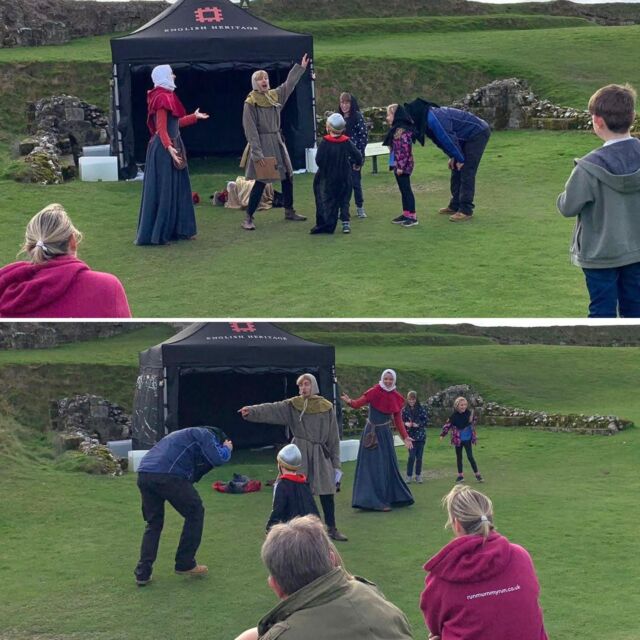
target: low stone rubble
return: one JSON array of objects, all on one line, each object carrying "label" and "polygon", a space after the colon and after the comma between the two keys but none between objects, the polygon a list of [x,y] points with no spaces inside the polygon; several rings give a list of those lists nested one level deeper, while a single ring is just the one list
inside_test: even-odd
[{"label": "low stone rubble", "polygon": [[43,184],[57,184],[77,176],[77,161],[82,152],[82,146],[107,144],[110,140],[108,119],[103,111],[96,106],[88,103],[75,96],[59,95],[42,99],[28,106],[28,128],[30,135],[19,143],[18,150],[24,164],[14,171],[15,180]]},{"label": "low stone rubble", "polygon": [[[591,116],[588,110],[581,110],[570,107],[556,105],[547,99],[539,99],[533,92],[525,80],[517,78],[510,78],[497,80],[476,89],[462,98],[449,105],[445,105],[471,112],[488,122],[493,130],[541,129],[552,130],[590,130],[592,126]],[[370,133],[370,141],[381,140],[388,129],[385,107],[370,107],[361,109]],[[328,111],[318,117],[319,131],[324,131],[324,123],[332,111]],[[634,128],[634,132],[640,132],[640,116],[637,116]]]},{"label": "low stone rubble", "polygon": [[95,464],[91,465],[91,472],[115,475],[121,475],[127,466],[127,461],[117,459],[105,444],[110,441],[129,438],[131,431],[131,418],[121,407],[95,395],[79,395],[50,402],[50,419],[51,427],[54,432],[54,445],[58,453],[77,451],[94,459]]}]

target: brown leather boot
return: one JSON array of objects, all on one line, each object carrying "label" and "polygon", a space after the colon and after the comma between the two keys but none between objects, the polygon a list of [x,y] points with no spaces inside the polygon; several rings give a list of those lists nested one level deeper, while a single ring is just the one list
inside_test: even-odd
[{"label": "brown leather boot", "polygon": [[348,541],[348,538],[343,534],[338,531],[336,527],[331,527],[327,530],[330,538],[337,541]]},{"label": "brown leather boot", "polygon": [[296,213],[295,209],[291,208],[285,208],[285,220],[296,221],[303,221],[307,220],[306,216],[303,216]]},{"label": "brown leather boot", "polygon": [[198,564],[190,570],[181,571],[177,570],[174,572],[179,575],[203,576],[207,575],[208,571],[207,566]]}]

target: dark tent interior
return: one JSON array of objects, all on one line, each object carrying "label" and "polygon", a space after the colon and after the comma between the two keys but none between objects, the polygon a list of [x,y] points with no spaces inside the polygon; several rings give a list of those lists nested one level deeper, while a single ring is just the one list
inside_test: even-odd
[{"label": "dark tent interior", "polygon": [[[113,93],[113,129],[117,133],[113,148],[118,154],[122,177],[131,177],[137,172],[136,164],[144,163],[148,140],[146,94],[153,86],[150,76],[154,65],[170,64],[176,75],[176,92],[189,114],[197,108],[211,115],[210,120],[200,120],[196,126],[184,128],[181,133],[190,156],[206,156],[228,154],[240,156],[246,143],[242,123],[243,102],[251,89],[251,75],[255,70],[264,69],[269,72],[271,85],[275,87],[284,82],[290,69],[306,53],[312,55],[312,36],[287,31],[266,23],[226,0],[220,0],[201,14],[202,4],[199,0],[179,0],[153,20],[131,34],[111,40],[114,88]],[[314,101],[311,72],[303,76],[282,112],[282,129],[294,169],[305,168],[305,149],[315,145]]]},{"label": "dark tent interior", "polygon": [[246,405],[278,401],[298,394],[296,379],[301,372],[286,372],[276,373],[267,371],[261,372],[248,371],[244,373],[232,372],[210,372],[206,371],[189,371],[181,375],[179,397],[178,422],[182,428],[191,426],[208,425],[221,427],[239,448],[254,447],[288,442],[283,426],[250,423],[242,419],[238,413],[238,409]]},{"label": "dark tent interior", "polygon": [[167,433],[185,427],[205,425],[221,427],[239,448],[275,445],[286,442],[285,429],[281,426],[246,422],[237,413],[242,406],[282,400],[299,394],[296,381],[300,373],[309,372],[317,377],[321,395],[336,403],[335,368],[335,347],[311,342],[289,333],[271,323],[195,323],[168,340],[140,353],[140,373],[136,387],[132,420],[132,435],[135,448],[149,448]]},{"label": "dark tent interior", "polygon": [[[179,63],[171,65],[176,74],[177,93],[184,97],[183,102],[189,114],[197,108],[210,115],[210,119],[200,121],[195,125],[181,130],[181,136],[191,156],[226,155],[240,155],[246,143],[242,125],[242,106],[251,85],[251,75],[255,69],[238,69],[220,70],[212,69],[213,65],[188,65]],[[153,66],[143,65],[131,67],[132,83],[131,87],[135,153],[136,162],[144,163],[149,134],[146,124],[146,94],[153,86],[150,77]],[[284,140],[288,140],[297,135],[299,124],[299,114],[297,102],[289,100],[282,112],[282,127]],[[280,68],[276,64],[262,65],[269,72],[271,84],[276,87],[285,80],[290,67]],[[304,148],[298,161],[294,168],[304,167]],[[237,105],[236,109],[228,109],[229,105]],[[297,150],[293,148],[289,152],[296,154]]]}]

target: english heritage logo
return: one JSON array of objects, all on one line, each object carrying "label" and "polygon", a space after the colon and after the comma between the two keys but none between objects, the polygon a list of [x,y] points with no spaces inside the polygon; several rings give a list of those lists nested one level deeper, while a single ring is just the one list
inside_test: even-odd
[{"label": "english heritage logo", "polygon": [[249,322],[242,323],[236,322],[232,322],[234,323],[230,323],[231,328],[234,333],[252,333],[256,331],[255,323]]},{"label": "english heritage logo", "polygon": [[197,9],[194,11],[195,17],[196,22],[203,24],[214,23],[219,23],[223,21],[223,15],[221,10],[217,7],[203,7]]}]

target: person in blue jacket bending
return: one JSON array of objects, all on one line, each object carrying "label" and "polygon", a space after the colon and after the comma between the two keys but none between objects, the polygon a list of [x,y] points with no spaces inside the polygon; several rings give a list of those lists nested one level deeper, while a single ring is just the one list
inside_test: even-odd
[{"label": "person in blue jacket bending", "polygon": [[169,502],[185,519],[175,559],[175,570],[177,574],[190,575],[207,575],[207,567],[196,562],[195,555],[201,541],[204,518],[204,508],[199,494],[193,485],[212,469],[230,460],[233,445],[220,430],[214,428],[192,427],[173,432],[161,439],[143,458],[138,469],[137,483],[142,499],[142,511],[146,525],[141,544],[140,558],[134,572],[137,584],[142,587],[150,582],[154,562],[156,558],[164,520],[165,501]]},{"label": "person in blue jacket bending", "polygon": [[474,208],[475,180],[479,164],[491,133],[489,124],[471,113],[456,108],[444,107],[418,98],[412,102],[404,105],[418,127],[417,140],[424,146],[425,135],[449,157],[451,200],[447,206],[438,211],[442,214],[449,214],[451,222],[461,222],[471,220]]}]

